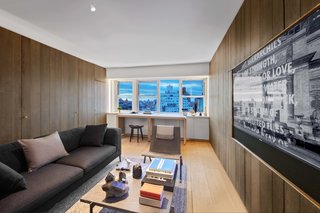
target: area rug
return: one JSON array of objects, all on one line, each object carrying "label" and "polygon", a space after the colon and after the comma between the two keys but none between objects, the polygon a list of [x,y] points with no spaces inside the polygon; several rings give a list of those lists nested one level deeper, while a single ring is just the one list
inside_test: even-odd
[{"label": "area rug", "polygon": [[117,158],[109,164],[92,177],[85,182],[78,188],[65,198],[54,205],[48,212],[49,213],[60,213],[65,212],[70,208],[78,201],[79,201],[82,196],[86,193],[93,187],[102,179],[105,178],[106,174],[114,168],[119,163],[119,159]]},{"label": "area rug", "polygon": [[[182,167],[182,180],[180,184],[179,177],[179,170],[177,173],[175,188],[174,189],[172,202],[171,204],[170,213],[182,213],[186,212],[186,196],[187,190],[186,188],[187,168],[184,164]],[[114,210],[112,209],[104,208],[99,212],[102,213],[123,213],[120,211]],[[142,164],[142,160],[139,158],[129,158],[134,162],[141,162]],[[148,163],[150,162],[145,162]]]},{"label": "area rug", "polygon": [[[68,196],[54,205],[48,212],[51,213],[58,213],[65,212],[75,204],[85,194],[100,181],[105,178],[108,173],[109,172],[116,167],[119,162],[118,158],[117,158],[109,164],[100,171],[95,175],[84,183],[77,189]],[[177,212],[181,213],[186,212],[186,166],[183,166],[182,173],[182,180],[181,184],[178,179],[176,182],[176,185],[174,191],[173,199],[171,204],[171,208],[172,212]],[[128,158],[134,162],[142,162],[144,157],[137,157],[129,156]],[[103,208],[100,213],[122,213],[119,211],[117,211],[110,209]],[[122,162],[124,159],[122,157]]]}]

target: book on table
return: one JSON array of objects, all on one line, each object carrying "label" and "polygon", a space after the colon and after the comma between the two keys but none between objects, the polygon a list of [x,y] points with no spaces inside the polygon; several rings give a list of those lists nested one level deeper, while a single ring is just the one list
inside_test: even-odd
[{"label": "book on table", "polygon": [[147,183],[144,183],[141,188],[140,191],[139,203],[145,205],[161,208],[163,199],[163,193],[164,187],[160,185],[156,185]]},{"label": "book on table", "polygon": [[147,169],[146,174],[148,176],[155,178],[173,179],[175,170],[176,168],[176,161],[171,159],[170,159],[154,158],[151,163]]}]

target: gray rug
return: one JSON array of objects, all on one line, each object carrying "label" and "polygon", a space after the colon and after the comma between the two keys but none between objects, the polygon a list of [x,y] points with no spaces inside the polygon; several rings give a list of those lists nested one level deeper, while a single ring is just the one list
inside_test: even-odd
[{"label": "gray rug", "polygon": [[95,175],[84,183],[77,189],[74,191],[67,197],[62,200],[54,205],[48,212],[51,213],[61,213],[65,212],[70,208],[78,201],[79,201],[82,196],[86,193],[93,187],[102,179],[106,176],[108,172],[115,168],[116,164],[119,163],[119,159],[117,158],[109,164],[100,171]]},{"label": "gray rug", "polygon": [[[183,166],[182,169],[182,181],[180,184],[179,177],[179,169],[177,172],[177,178],[175,186],[174,191],[173,197],[170,210],[171,213],[185,213],[186,211],[186,195],[187,191],[186,186],[186,180],[187,176],[186,175],[187,173],[186,166]],[[110,209],[105,208],[101,210],[100,213],[122,213],[122,211],[118,211],[111,209]],[[138,162],[134,160],[130,158],[132,160],[135,162]]]},{"label": "gray rug", "polygon": [[[81,186],[70,194],[70,195],[54,205],[52,209],[50,209],[49,213],[59,213],[66,212],[70,208],[86,193],[108,174],[107,173],[111,171],[119,162],[118,158],[113,161],[94,176],[81,185]],[[182,184],[177,179],[176,184],[174,191],[173,199],[171,204],[171,208],[172,212],[177,212],[181,213],[186,212],[186,166],[183,166],[182,173]],[[122,212],[104,208],[101,211],[101,213],[120,213]],[[138,162],[142,162],[142,158],[133,157],[129,157],[131,161]]]}]

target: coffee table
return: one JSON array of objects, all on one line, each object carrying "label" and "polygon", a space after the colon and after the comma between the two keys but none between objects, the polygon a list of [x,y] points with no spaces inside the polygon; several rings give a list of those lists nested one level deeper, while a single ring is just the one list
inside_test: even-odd
[{"label": "coffee table", "polygon": [[[125,171],[129,187],[129,191],[128,195],[125,199],[115,202],[116,199],[111,199],[105,200],[106,193],[102,189],[102,185],[106,184],[104,179],[103,179],[80,199],[81,202],[89,204],[90,208],[90,213],[92,213],[95,206],[117,210],[124,212],[156,212],[163,213],[170,212],[171,202],[172,202],[173,192],[164,191],[164,198],[162,208],[157,208],[149,206],[139,204],[139,199],[141,184],[141,179],[134,179],[132,176],[132,171]],[[142,177],[145,175],[148,164],[143,164],[141,158],[141,162],[142,170]],[[111,171],[117,179],[120,173],[115,169]],[[134,159],[135,163],[138,160]]]}]

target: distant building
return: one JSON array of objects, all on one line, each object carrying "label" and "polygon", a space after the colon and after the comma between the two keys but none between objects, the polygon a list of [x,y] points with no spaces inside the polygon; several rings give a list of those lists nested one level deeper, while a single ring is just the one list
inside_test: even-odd
[{"label": "distant building", "polygon": [[119,101],[119,106],[121,106],[121,109],[124,110],[132,110],[132,101],[131,101],[127,99],[123,100],[125,99],[120,98]]},{"label": "distant building", "polygon": [[166,88],[166,89],[163,94],[162,92],[160,95],[161,100],[160,103],[161,112],[179,112],[179,90],[175,91],[174,90],[172,85],[171,87],[170,83]]}]

